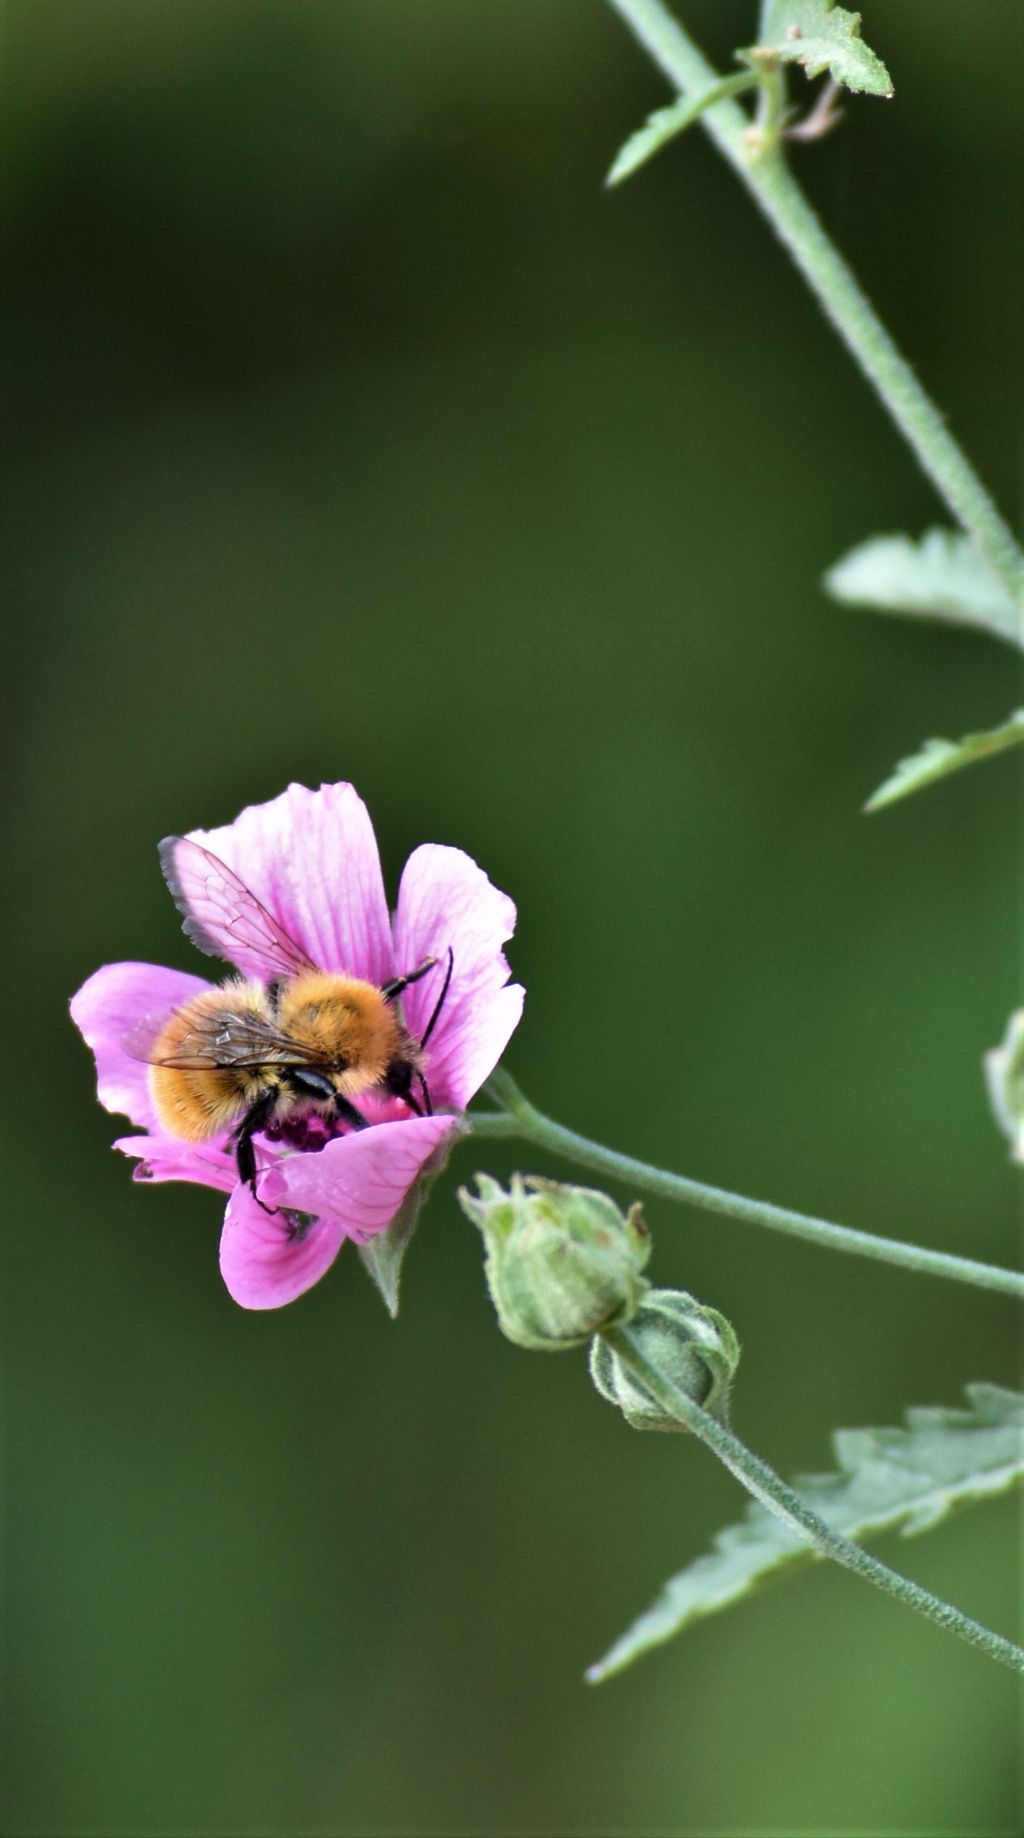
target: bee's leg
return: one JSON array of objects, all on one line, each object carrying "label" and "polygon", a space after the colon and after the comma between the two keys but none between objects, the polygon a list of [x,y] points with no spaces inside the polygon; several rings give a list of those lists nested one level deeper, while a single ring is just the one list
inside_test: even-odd
[{"label": "bee's leg", "polygon": [[259,1200],[255,1190],[258,1173],[253,1137],[268,1122],[279,1096],[275,1090],[270,1090],[257,1099],[244,1116],[235,1134],[235,1145],[236,1159],[240,1182],[248,1185],[256,1202],[266,1212],[273,1215],[278,1209],[267,1206]]},{"label": "bee's leg", "polygon": [[312,1098],[321,1103],[330,1104],[336,1117],[347,1122],[356,1130],[368,1127],[367,1119],[343,1096],[337,1092],[335,1086],[325,1074],[314,1069],[302,1067],[292,1070],[287,1074],[289,1087],[300,1097]]},{"label": "bee's leg", "polygon": [[370,1127],[368,1120],[349,1100],[339,1093],[335,1093],[333,1100],[335,1112],[339,1120],[347,1122],[354,1130],[362,1130]]},{"label": "bee's leg", "polygon": [[328,1077],[314,1068],[304,1067],[296,1067],[288,1071],[286,1078],[290,1088],[298,1097],[311,1098],[321,1102],[333,1103],[336,1095],[334,1086]]},{"label": "bee's leg", "polygon": [[[417,1116],[433,1116],[433,1110],[428,1086],[422,1071],[418,1068],[409,1068],[407,1088],[401,1093],[404,1101]],[[413,1075],[418,1080],[422,1095],[422,1103],[413,1096],[411,1088],[411,1082]]]}]

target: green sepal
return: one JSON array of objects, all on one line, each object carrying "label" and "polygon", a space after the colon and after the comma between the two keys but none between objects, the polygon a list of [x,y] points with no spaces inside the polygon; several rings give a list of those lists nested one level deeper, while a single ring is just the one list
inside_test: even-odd
[{"label": "green sepal", "polygon": [[423,1199],[422,1187],[418,1181],[407,1195],[399,1209],[387,1227],[358,1247],[359,1257],[377,1288],[392,1319],[398,1315],[400,1280],[404,1258],[417,1226]]},{"label": "green sepal", "polygon": [[362,1262],[378,1290],[392,1319],[398,1315],[400,1281],[405,1256],[417,1226],[420,1214],[434,1181],[446,1165],[451,1148],[459,1135],[465,1133],[465,1123],[458,1118],[451,1136],[437,1147],[423,1168],[387,1227],[357,1248]]},{"label": "green sepal", "polygon": [[[631,1334],[656,1370],[717,1420],[727,1423],[729,1393],[740,1355],[739,1341],[729,1321],[718,1311],[701,1304],[683,1291],[652,1289],[643,1299],[630,1324]],[[590,1373],[597,1390],[620,1409],[632,1427],[645,1430],[684,1431],[686,1427],[662,1407],[607,1343],[598,1335],[590,1347]]]},{"label": "green sepal", "polygon": [[759,43],[745,54],[761,60],[769,53],[780,61],[801,64],[812,78],[827,70],[835,82],[851,90],[888,97],[893,95],[892,81],[884,64],[860,37],[860,14],[832,4],[832,0],[764,0],[759,30]]}]

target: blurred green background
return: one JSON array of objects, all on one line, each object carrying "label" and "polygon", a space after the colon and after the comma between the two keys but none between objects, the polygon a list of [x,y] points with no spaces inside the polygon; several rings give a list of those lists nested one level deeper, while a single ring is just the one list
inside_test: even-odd
[{"label": "blurred green background", "polygon": [[[1014,1260],[1015,1179],[986,1107],[979,1062],[1017,999],[1019,776],[1002,760],[867,821],[863,799],[922,738],[994,724],[1014,705],[1012,657],[986,639],[855,615],[824,600],[822,569],[868,532],[940,522],[943,512],[730,174],[695,133],[614,196],[600,182],[618,142],[669,92],[607,8],[580,0],[8,0],[6,89],[12,306],[7,465],[10,1000],[7,1184],[9,1265],[8,1833],[998,1833],[1016,1829],[1015,1683],[996,1668],[843,1574],[814,1571],[708,1623],[601,1691],[582,1686],[582,1669],[741,1506],[735,1483],[697,1446],[631,1433],[590,1388],[582,1357],[532,1358],[499,1338],[482,1283],[480,1245],[452,1197],[474,1168],[567,1170],[491,1143],[461,1150],[426,1210],[393,1326],[352,1254],[293,1308],[261,1317],[235,1308],[217,1277],[218,1197],[193,1188],[133,1188],[65,1000],[101,961],[140,957],[200,970],[160,881],[154,844],[165,832],[218,824],[296,780],[352,778],[372,807],[392,889],[407,851],[424,838],[460,843],[520,904],[513,963],[530,996],[507,1062],[538,1103],[587,1133],[698,1177],[887,1234],[1005,1262]],[[905,0],[870,10],[867,34],[895,74],[895,102],[852,102],[841,132],[797,162],[814,199],[998,497],[1012,507],[1022,248],[1009,201],[1019,174],[1020,7]],[[827,1467],[832,1426],[896,1421],[907,1403],[955,1403],[966,1380],[1016,1381],[1013,1304],[651,1203],[655,1275],[728,1312],[744,1341],[736,1427],[783,1472]],[[1007,1500],[880,1553],[997,1628],[1014,1631],[1019,1519]],[[753,37],[753,5],[687,0],[685,19],[717,60]]]}]

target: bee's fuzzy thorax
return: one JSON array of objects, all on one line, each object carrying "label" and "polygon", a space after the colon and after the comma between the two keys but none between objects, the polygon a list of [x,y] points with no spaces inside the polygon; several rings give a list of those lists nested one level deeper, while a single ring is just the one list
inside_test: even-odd
[{"label": "bee's fuzzy thorax", "polygon": [[382,1081],[394,1057],[410,1047],[393,1005],[388,1003],[375,985],[354,978],[317,972],[296,979],[284,986],[279,997],[278,1018],[282,1031],[310,1050],[325,1067],[338,1068],[340,1089],[352,1097]]}]

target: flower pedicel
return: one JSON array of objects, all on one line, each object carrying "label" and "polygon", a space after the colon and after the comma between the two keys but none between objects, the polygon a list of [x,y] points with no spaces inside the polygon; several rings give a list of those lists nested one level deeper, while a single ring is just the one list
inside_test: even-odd
[{"label": "flower pedicel", "polygon": [[194,1181],[228,1193],[219,1260],[228,1290],[243,1306],[268,1309],[290,1301],[324,1275],[346,1237],[364,1243],[388,1225],[425,1169],[440,1163],[463,1108],[498,1062],[521,1013],[524,991],[512,983],[501,947],[514,930],[515,906],[461,850],[422,844],[405,865],[392,926],[369,814],[351,785],[337,784],[313,792],[295,784],[269,804],[247,808],[231,826],[174,839],[162,851],[165,871],[192,942],[232,964],[239,975],[222,986],[148,963],[109,964],[90,978],[71,1002],[72,1016],[97,1059],[99,1100],[146,1132],[117,1140],[117,1148],[140,1159],[137,1179]]}]

